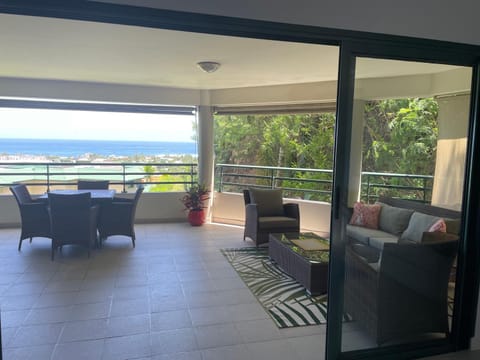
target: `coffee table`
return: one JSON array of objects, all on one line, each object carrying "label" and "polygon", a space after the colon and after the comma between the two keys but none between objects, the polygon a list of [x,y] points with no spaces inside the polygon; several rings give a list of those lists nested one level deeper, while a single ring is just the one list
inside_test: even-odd
[{"label": "coffee table", "polygon": [[[271,259],[279,265],[281,269],[291,276],[306,288],[307,292],[313,295],[326,294],[328,286],[328,274],[329,244],[328,240],[314,234],[282,233],[274,233],[269,235],[269,255]],[[309,249],[314,242],[318,240],[319,250],[306,250],[302,248],[302,242],[306,242],[305,248]]]}]

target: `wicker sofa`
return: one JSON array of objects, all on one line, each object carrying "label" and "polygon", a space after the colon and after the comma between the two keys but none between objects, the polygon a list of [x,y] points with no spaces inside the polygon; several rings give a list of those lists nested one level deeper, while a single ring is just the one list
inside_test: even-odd
[{"label": "wicker sofa", "polygon": [[[393,207],[412,210],[412,217],[415,212],[450,219],[450,232],[422,232],[420,241],[413,241],[402,236],[406,229],[400,234],[368,232],[371,236],[359,236],[357,229],[347,230],[348,244],[346,252],[345,279],[345,310],[379,345],[389,342],[399,342],[434,333],[449,334],[448,318],[448,285],[454,260],[457,252],[460,213],[454,211],[403,200],[381,198],[381,202]],[[375,235],[389,235],[384,237]]]}]

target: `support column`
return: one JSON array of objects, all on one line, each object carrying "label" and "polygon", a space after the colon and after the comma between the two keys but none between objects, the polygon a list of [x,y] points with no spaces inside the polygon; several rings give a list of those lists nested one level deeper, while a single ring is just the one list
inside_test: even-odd
[{"label": "support column", "polygon": [[211,106],[201,105],[197,107],[197,121],[198,127],[197,131],[198,135],[198,173],[199,183],[205,184],[208,188],[212,188],[213,184],[214,168],[214,151],[213,144],[214,139],[213,124],[213,110]]},{"label": "support column", "polygon": [[364,122],[365,100],[354,100],[352,115],[352,125],[351,144],[350,163],[349,184],[348,205],[351,207],[360,198],[361,186],[362,157]]}]

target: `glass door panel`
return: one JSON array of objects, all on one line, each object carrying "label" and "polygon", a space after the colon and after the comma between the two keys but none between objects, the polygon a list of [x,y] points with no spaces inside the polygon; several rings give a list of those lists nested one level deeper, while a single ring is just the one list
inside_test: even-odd
[{"label": "glass door panel", "polygon": [[344,298],[341,348],[343,352],[448,338],[451,329],[455,283],[455,264],[459,235],[464,180],[471,80],[471,69],[457,66],[357,57],[355,67],[354,99],[352,113],[348,196],[343,211],[345,258]]}]

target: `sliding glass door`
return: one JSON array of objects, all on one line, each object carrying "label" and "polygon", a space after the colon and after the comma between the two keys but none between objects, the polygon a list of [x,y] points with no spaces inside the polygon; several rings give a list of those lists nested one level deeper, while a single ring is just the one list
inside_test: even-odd
[{"label": "sliding glass door", "polygon": [[463,245],[465,182],[471,114],[472,67],[359,56],[344,48],[341,62],[339,100],[334,198],[332,224],[327,352],[328,358],[351,358],[366,353],[387,355],[394,352],[415,351],[428,345],[448,347],[451,342],[454,323],[459,251]]}]

